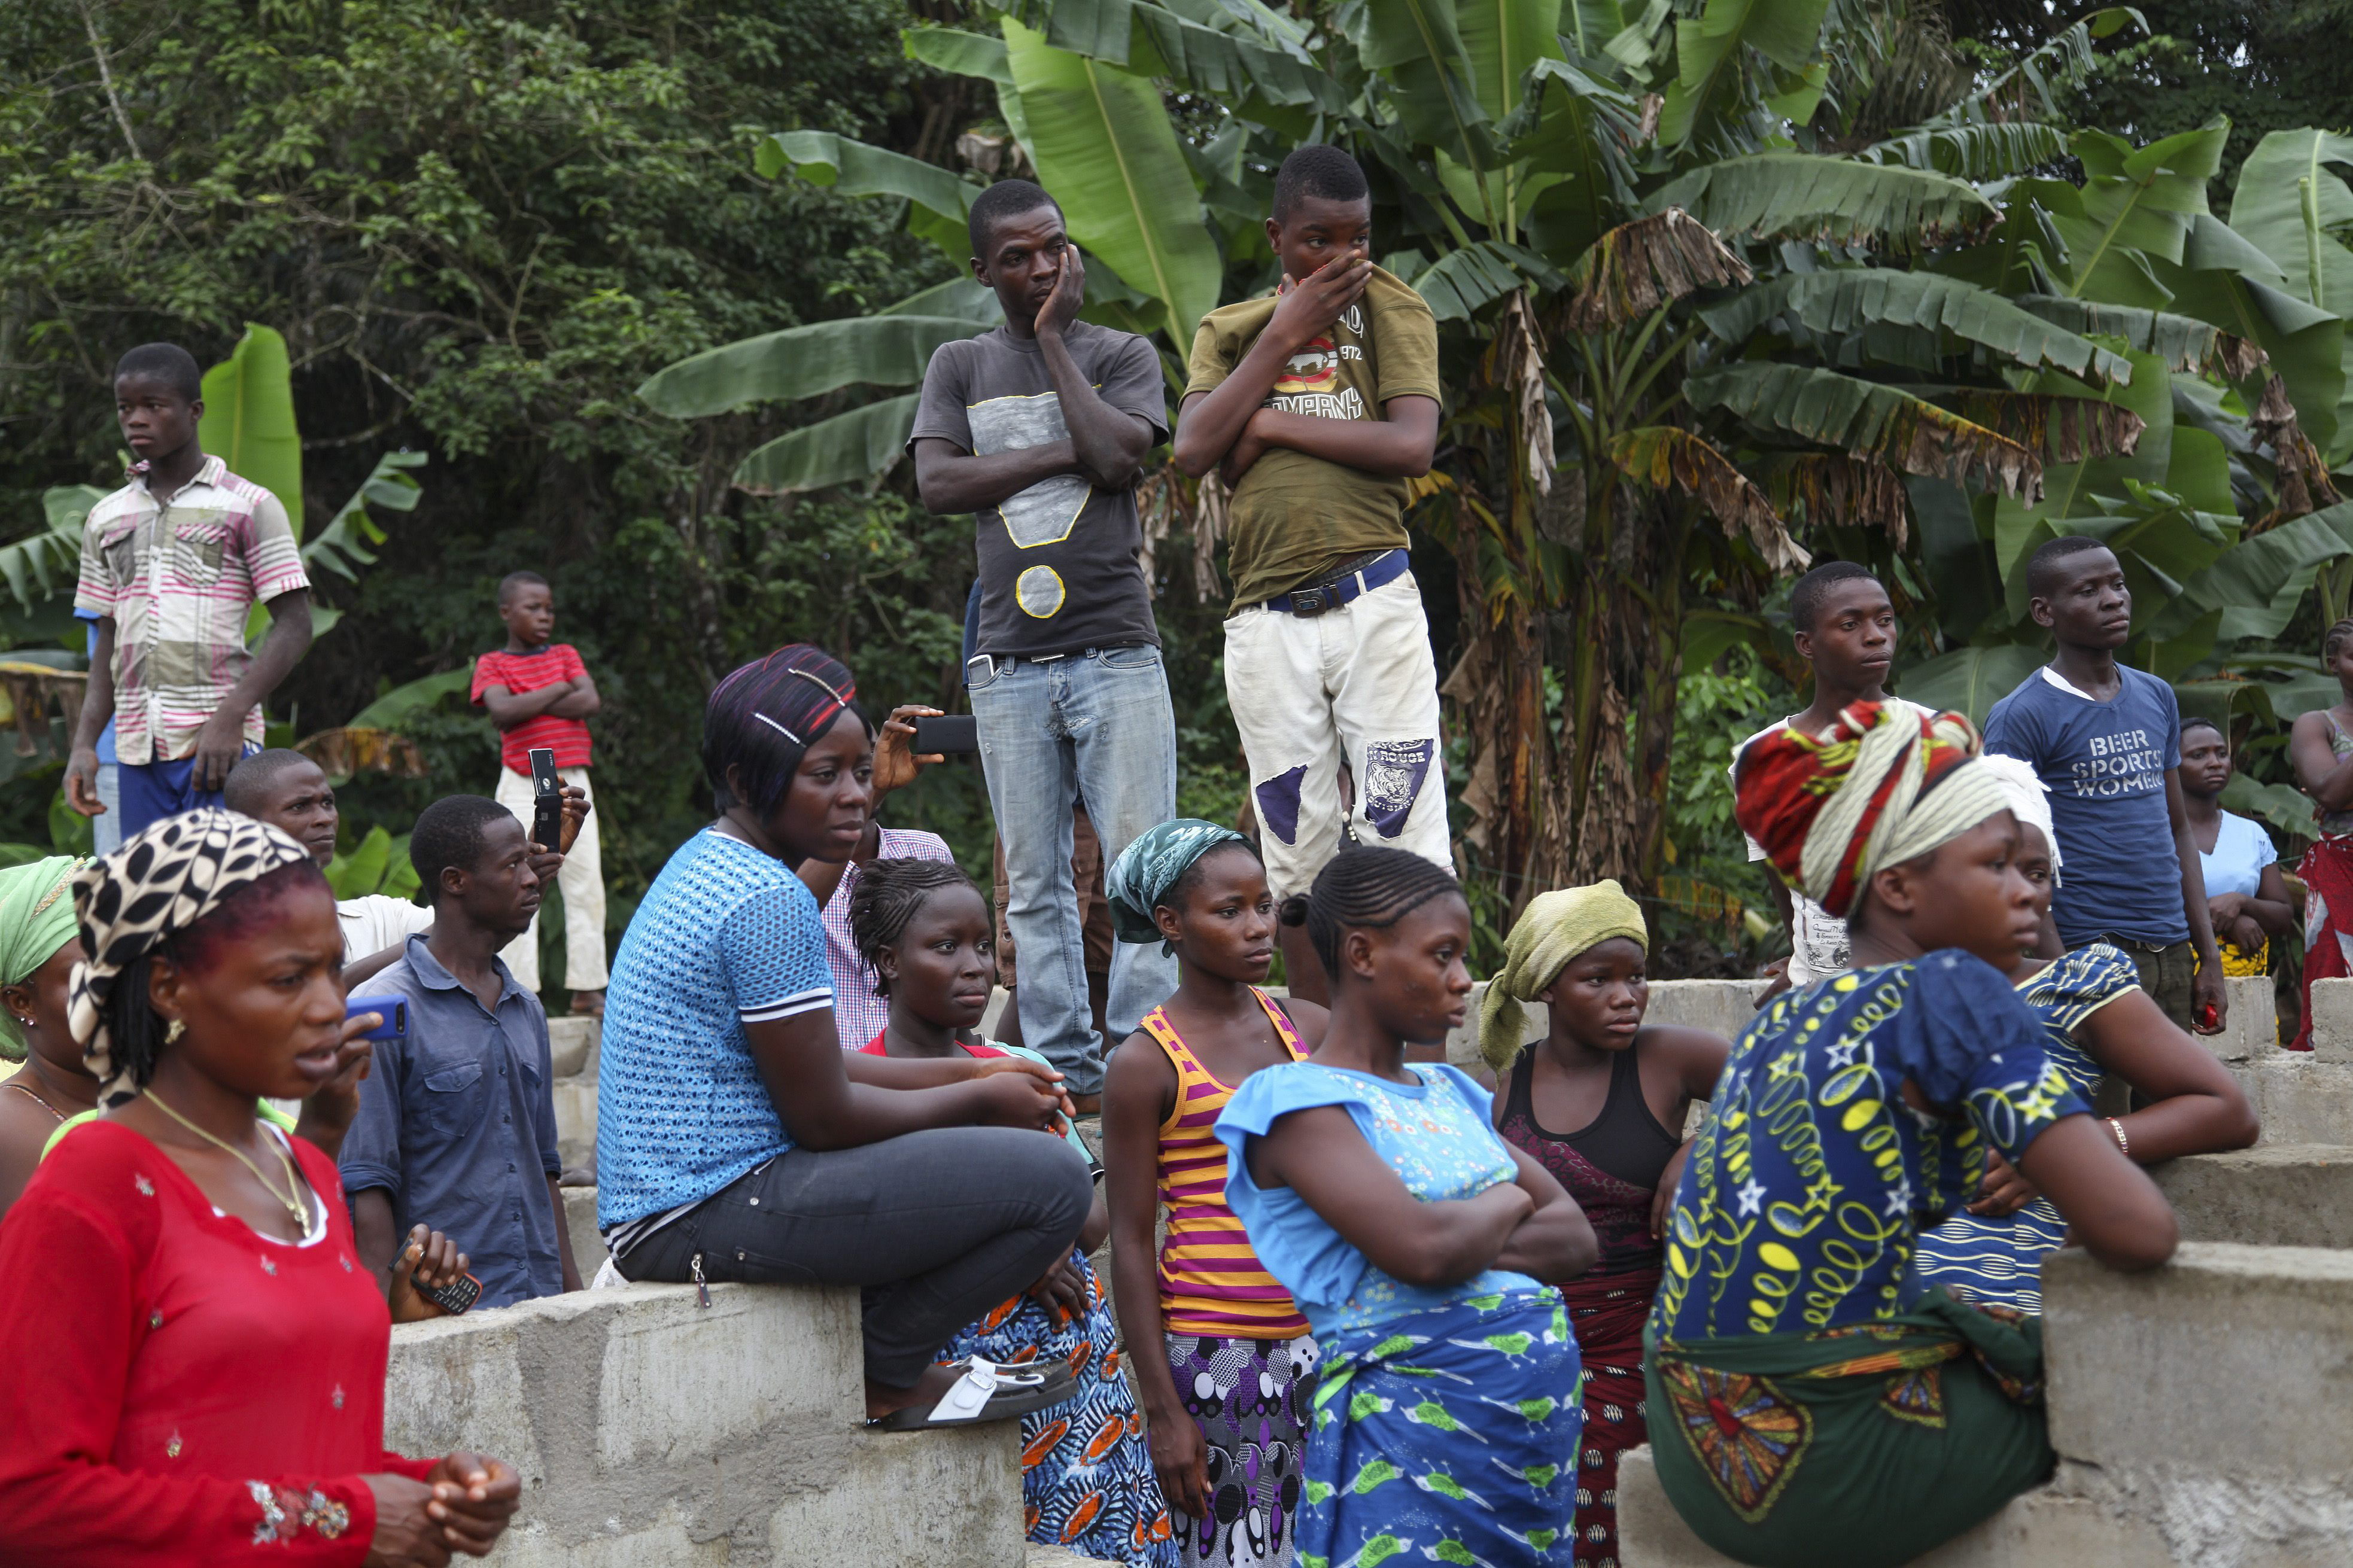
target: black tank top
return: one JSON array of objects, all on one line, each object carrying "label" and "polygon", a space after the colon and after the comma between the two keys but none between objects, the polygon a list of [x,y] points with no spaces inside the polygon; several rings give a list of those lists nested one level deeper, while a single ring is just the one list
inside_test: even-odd
[{"label": "black tank top", "polygon": [[1681,1142],[1661,1126],[1642,1093],[1635,1047],[1616,1054],[1603,1110],[1579,1132],[1564,1133],[1542,1127],[1533,1110],[1532,1083],[1535,1047],[1524,1051],[1513,1068],[1505,1118],[1520,1121],[1540,1140],[1567,1145],[1605,1173],[1646,1191],[1654,1189]]}]

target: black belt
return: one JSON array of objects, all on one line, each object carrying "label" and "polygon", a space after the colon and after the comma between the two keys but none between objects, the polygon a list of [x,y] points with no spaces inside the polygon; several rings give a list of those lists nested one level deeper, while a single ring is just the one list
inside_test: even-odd
[{"label": "black belt", "polygon": [[1394,581],[1409,570],[1409,552],[1398,547],[1366,558],[1356,565],[1317,584],[1265,600],[1258,607],[1308,617],[1316,616]]}]

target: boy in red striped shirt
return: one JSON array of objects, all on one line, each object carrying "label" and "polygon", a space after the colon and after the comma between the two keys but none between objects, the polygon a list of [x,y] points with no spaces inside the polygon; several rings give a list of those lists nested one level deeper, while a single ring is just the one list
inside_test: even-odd
[{"label": "boy in red striped shirt", "polygon": [[[554,597],[548,581],[534,572],[510,573],[499,584],[498,612],[509,633],[507,646],[479,657],[470,700],[486,710],[501,732],[501,772],[493,797],[530,827],[534,800],[528,753],[538,747],[553,750],[562,781],[586,791],[593,806],[557,879],[565,913],[565,973],[573,1013],[601,1016],[608,973],[604,936],[605,901],[593,790],[588,776],[592,743],[586,720],[599,711],[602,700],[575,647],[550,641],[554,625]],[[536,919],[500,956],[522,987],[536,994],[540,988]]]}]

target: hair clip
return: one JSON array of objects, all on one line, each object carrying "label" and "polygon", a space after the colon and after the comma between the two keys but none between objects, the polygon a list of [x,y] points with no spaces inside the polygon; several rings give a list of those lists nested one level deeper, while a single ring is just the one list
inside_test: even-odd
[{"label": "hair clip", "polygon": [[780,722],[765,714],[755,711],[753,716],[757,720],[774,729],[796,745],[803,745],[807,743]]},{"label": "hair clip", "polygon": [[[800,677],[818,684],[844,707],[848,706],[850,700],[820,677],[805,668],[795,668],[787,671],[788,675]],[[851,689],[854,695],[854,684]]]}]

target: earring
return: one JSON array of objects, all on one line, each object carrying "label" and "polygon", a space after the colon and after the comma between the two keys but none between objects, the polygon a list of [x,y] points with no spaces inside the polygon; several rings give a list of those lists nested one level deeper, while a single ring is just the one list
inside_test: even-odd
[{"label": "earring", "polygon": [[170,1021],[165,1032],[164,1043],[168,1046],[175,1045],[184,1035],[185,1026],[184,1019],[174,1018]]}]

